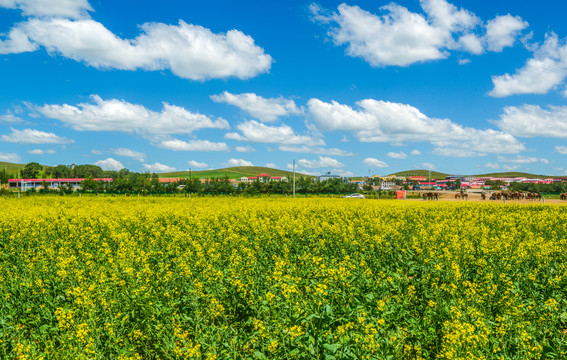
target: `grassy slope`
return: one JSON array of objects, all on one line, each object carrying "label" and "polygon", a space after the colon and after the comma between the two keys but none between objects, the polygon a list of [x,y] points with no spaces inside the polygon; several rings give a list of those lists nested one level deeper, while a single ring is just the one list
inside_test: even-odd
[{"label": "grassy slope", "polygon": [[[403,171],[391,174],[389,175],[402,176],[428,176],[430,171],[426,170],[406,170],[408,171]],[[445,178],[450,175],[447,174],[434,171],[431,171],[431,178],[434,179],[445,179]]]},{"label": "grassy slope", "polygon": [[504,172],[500,173],[493,173],[477,175],[474,176],[483,177],[506,177],[510,178],[515,177],[536,178],[543,178],[541,177],[547,178],[551,176],[549,176],[540,174],[540,175],[533,174],[529,173],[519,172]]},{"label": "grassy slope", "polygon": [[[244,176],[256,176],[261,173],[265,173],[271,176],[286,176],[290,180],[293,176],[293,172],[283,170],[279,170],[265,167],[245,166],[233,167],[212,170],[194,171],[191,172],[191,177],[196,178],[228,177],[234,179],[238,179]],[[177,171],[179,172],[160,173],[158,177],[169,178],[173,177],[188,178],[189,176],[189,171]],[[296,174],[296,178],[301,177],[312,178],[313,176],[297,173]]]},{"label": "grassy slope", "polygon": [[[511,178],[515,177],[536,178],[542,178],[542,174],[538,175],[529,173],[521,172],[502,172],[500,173],[477,174],[475,175],[464,175],[464,176],[487,177],[494,177]],[[413,176],[411,175],[428,176],[428,170],[409,170],[395,173],[390,175],[405,176]],[[437,179],[445,179],[448,174],[431,171],[431,177]],[[544,175],[543,177],[547,178],[552,176]]]},{"label": "grassy slope", "polygon": [[7,172],[10,173],[14,173],[18,172],[24,168],[25,166],[25,164],[18,164],[6,162],[0,162],[0,171],[6,169]]}]

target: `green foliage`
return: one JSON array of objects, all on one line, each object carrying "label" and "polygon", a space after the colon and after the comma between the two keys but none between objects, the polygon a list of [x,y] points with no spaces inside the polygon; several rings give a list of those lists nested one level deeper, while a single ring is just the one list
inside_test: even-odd
[{"label": "green foliage", "polygon": [[26,178],[35,179],[39,178],[42,172],[43,168],[39,163],[35,162],[31,162],[27,164],[26,164],[24,168],[22,169],[21,174],[22,178]]}]

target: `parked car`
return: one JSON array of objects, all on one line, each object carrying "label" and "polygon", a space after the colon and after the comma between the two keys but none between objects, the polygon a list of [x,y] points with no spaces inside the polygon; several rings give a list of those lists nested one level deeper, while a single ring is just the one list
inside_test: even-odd
[{"label": "parked car", "polygon": [[392,189],[391,187],[387,186],[380,186],[380,188],[379,189],[383,191],[391,191]]},{"label": "parked car", "polygon": [[344,196],[344,198],[353,198],[364,199],[365,197],[365,195],[357,193],[355,193],[348,195]]}]

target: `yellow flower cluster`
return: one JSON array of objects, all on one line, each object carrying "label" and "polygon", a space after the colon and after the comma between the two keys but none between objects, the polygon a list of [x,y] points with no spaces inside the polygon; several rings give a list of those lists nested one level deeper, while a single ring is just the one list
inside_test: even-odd
[{"label": "yellow flower cluster", "polygon": [[0,359],[295,359],[532,359],[567,359],[567,209],[564,205],[380,201],[321,198],[131,198],[82,196],[4,199],[0,214]]}]

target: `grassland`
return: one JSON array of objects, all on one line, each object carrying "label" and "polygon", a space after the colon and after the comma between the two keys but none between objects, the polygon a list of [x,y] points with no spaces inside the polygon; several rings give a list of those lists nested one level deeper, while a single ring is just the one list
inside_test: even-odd
[{"label": "grassland", "polygon": [[[189,178],[190,176],[193,178],[198,178],[227,177],[233,179],[238,179],[244,176],[257,176],[258,174],[265,173],[271,176],[286,176],[290,180],[293,176],[293,172],[265,167],[247,166],[242,166],[238,167],[231,167],[213,170],[191,171],[181,171],[157,174],[161,177],[168,178]],[[313,178],[313,176],[299,173],[296,173],[296,178],[300,177]]]}]

